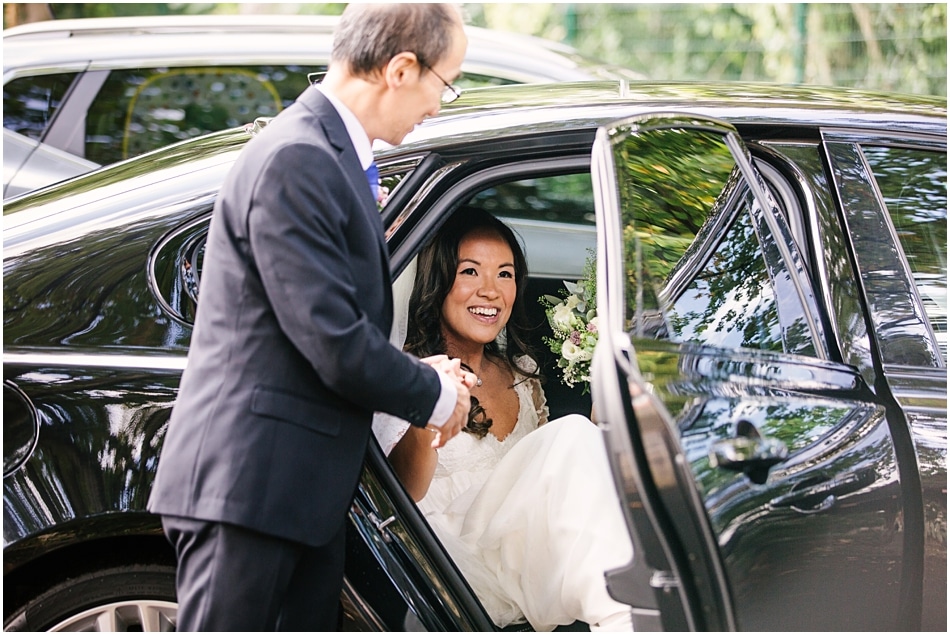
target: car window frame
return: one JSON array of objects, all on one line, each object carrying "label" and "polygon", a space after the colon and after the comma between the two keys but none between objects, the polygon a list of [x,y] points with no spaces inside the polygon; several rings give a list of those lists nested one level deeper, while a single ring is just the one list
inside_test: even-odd
[{"label": "car window frame", "polygon": [[55,113],[41,142],[87,160],[85,149],[85,134],[87,115],[89,109],[112,71],[106,70],[87,70],[78,75],[64,98],[64,103]]},{"label": "car window frame", "polygon": [[383,218],[391,255],[390,262],[394,278],[399,275],[421,248],[424,243],[451,214],[454,209],[463,204],[479,191],[493,184],[535,177],[552,176],[554,172],[568,173],[590,171],[590,155],[571,153],[562,156],[547,158],[526,158],[495,162],[490,165],[478,167],[471,172],[451,182],[444,190],[436,186],[451,173],[463,167],[463,163],[451,161],[435,170],[429,181],[403,209],[387,223]]},{"label": "car window frame", "polygon": [[[913,304],[902,316],[901,323],[914,325],[913,334],[906,337],[907,329],[896,330],[886,328],[875,320],[874,301],[880,291],[866,282],[863,264],[868,258],[852,241],[848,241],[856,267],[855,275],[868,310],[870,336],[876,343],[882,365],[896,369],[946,369],[936,338],[912,276],[911,270],[895,230],[885,201],[877,185],[876,179],[861,150],[862,146],[907,148],[947,153],[946,139],[924,134],[892,134],[882,131],[875,132],[828,128],[822,130],[822,153],[830,168],[836,203],[840,211],[845,233],[853,238],[864,220],[863,214],[873,211],[875,218],[887,229],[895,254],[894,269],[900,272],[900,282]],[[904,351],[909,344],[916,349],[915,354],[921,361],[929,357],[934,360],[934,364],[914,363],[898,363],[890,361],[884,347],[895,344],[902,333],[899,345]],[[845,203],[844,197],[856,188],[861,190],[854,194],[863,196],[866,203],[875,205],[873,210],[858,210]],[[846,176],[843,172],[846,153],[853,153],[860,173]]]}]

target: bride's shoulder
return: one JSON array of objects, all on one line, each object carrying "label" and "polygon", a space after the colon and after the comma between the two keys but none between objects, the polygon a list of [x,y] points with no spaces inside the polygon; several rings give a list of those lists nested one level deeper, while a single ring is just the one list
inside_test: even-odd
[{"label": "bride's shoulder", "polygon": [[527,374],[534,374],[538,372],[539,367],[537,362],[533,358],[528,355],[523,355],[515,357],[514,361],[517,368],[520,371]]}]

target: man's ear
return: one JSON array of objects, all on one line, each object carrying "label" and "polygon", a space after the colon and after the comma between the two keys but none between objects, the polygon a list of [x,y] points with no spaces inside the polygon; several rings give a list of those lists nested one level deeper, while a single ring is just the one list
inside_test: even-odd
[{"label": "man's ear", "polygon": [[417,80],[420,72],[419,63],[416,54],[412,52],[404,51],[399,53],[393,57],[383,69],[384,78],[388,86],[394,88],[400,87],[409,81]]}]

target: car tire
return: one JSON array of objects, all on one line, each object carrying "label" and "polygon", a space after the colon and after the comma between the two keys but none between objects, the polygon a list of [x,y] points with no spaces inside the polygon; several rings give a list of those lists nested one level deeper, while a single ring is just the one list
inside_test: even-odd
[{"label": "car tire", "polygon": [[175,588],[175,567],[150,564],[146,565],[127,565],[95,571],[71,578],[57,584],[29,602],[11,616],[4,626],[4,631],[17,632],[30,631],[143,632],[174,632],[177,615],[177,606]]}]

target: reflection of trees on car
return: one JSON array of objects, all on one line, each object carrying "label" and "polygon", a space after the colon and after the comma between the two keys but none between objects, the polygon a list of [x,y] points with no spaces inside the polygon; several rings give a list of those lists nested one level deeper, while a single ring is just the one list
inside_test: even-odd
[{"label": "reflection of trees on car", "polygon": [[636,208],[623,210],[624,223],[628,225],[636,218],[637,223],[668,234],[692,237],[696,235],[708,217],[712,207],[727,181],[735,163],[720,134],[669,129],[665,130],[652,130],[647,134],[629,136],[621,147],[618,157],[626,168],[621,185],[622,199],[638,201]]},{"label": "reflection of trees on car", "polygon": [[775,299],[760,245],[747,208],[743,206],[729,230],[687,287],[673,301],[670,313],[670,323],[675,341],[693,341],[733,347],[750,347],[766,350],[783,351],[783,344]]},{"label": "reflection of trees on car", "polygon": [[[751,214],[752,201],[743,188],[732,157],[720,134],[669,129],[631,136],[620,148],[618,160],[625,162],[625,179],[621,184],[622,200],[629,201],[623,210],[625,247],[627,252],[630,313],[639,314],[637,328],[641,331],[677,341],[692,341],[715,345],[783,351],[783,338],[770,279]],[[645,328],[643,312],[665,312],[665,325]]]},{"label": "reflection of trees on car", "polygon": [[946,199],[947,185],[947,165],[944,153],[903,148],[862,146],[862,150],[884,199],[898,238],[913,274],[917,289],[945,361],[947,354],[947,279],[946,275],[947,217]]},{"label": "reflection of trees on car", "polygon": [[665,303],[661,296],[675,267],[681,262],[703,225],[711,215],[710,210],[722,191],[735,162],[719,135],[678,129],[644,131],[627,137],[615,149],[615,162],[625,168],[617,171],[624,236],[628,314],[633,332],[654,337],[669,337],[660,312]]}]

